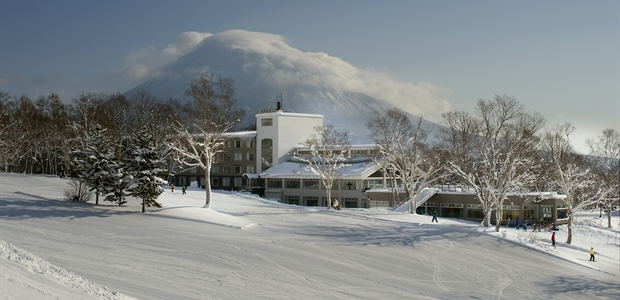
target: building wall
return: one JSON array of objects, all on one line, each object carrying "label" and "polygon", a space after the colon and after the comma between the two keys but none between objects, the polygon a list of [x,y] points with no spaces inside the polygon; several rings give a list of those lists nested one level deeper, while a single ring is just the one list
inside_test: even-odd
[{"label": "building wall", "polygon": [[[258,159],[257,164],[257,173],[264,171],[260,162],[260,158],[263,157],[262,148],[262,141],[270,138],[273,142],[272,154],[273,158],[273,166],[286,161],[289,158],[288,153],[294,148],[311,136],[315,132],[314,127],[323,125],[323,115],[290,113],[279,111],[275,112],[259,114],[256,115],[257,121],[257,140],[256,155]],[[271,120],[270,123],[265,121]]]}]

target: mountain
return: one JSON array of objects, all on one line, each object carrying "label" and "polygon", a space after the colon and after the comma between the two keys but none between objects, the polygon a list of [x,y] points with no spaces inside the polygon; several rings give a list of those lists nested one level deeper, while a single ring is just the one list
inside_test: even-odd
[{"label": "mountain", "polygon": [[[233,78],[238,107],[246,110],[246,116],[240,125],[245,126],[255,123],[254,116],[259,109],[274,108],[277,101],[282,101],[282,107],[284,111],[325,115],[324,124],[333,124],[338,131],[350,131],[353,143],[363,143],[371,141],[365,125],[372,115],[396,105],[387,101],[390,97],[421,98],[414,94],[425,87],[397,81],[384,75],[359,69],[340,59],[323,53],[313,53],[303,52],[287,45],[282,37],[277,35],[239,30],[231,30],[205,37],[194,49],[163,67],[158,76],[126,92],[127,96],[138,90],[145,90],[161,99],[176,98],[181,100],[190,98],[184,93],[193,79],[205,72],[212,72],[221,77]],[[421,112],[415,108],[427,106],[436,107],[432,100],[413,104],[409,107],[399,107],[405,111]],[[450,107],[444,102],[439,101],[439,107]],[[425,122],[425,126],[436,126],[431,122]],[[380,95],[386,95],[385,99],[381,99]],[[423,90],[420,94],[429,94]]]}]

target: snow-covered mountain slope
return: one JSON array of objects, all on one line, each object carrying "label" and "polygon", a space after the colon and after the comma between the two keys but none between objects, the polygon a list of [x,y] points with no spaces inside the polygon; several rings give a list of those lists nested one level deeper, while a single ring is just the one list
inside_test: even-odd
[{"label": "snow-covered mountain slope", "polygon": [[[192,51],[180,57],[163,68],[156,77],[125,93],[127,96],[138,90],[145,90],[161,99],[190,99],[184,94],[193,79],[205,72],[214,72],[217,76],[235,79],[235,89],[239,107],[246,111],[246,118],[241,122],[243,126],[252,124],[258,109],[275,108],[276,102],[281,101],[284,110],[293,112],[321,114],[325,116],[325,124],[334,124],[337,130],[351,132],[353,142],[369,142],[368,131],[365,125],[373,114],[395,106],[409,113],[437,118],[438,114],[448,109],[450,104],[432,95],[437,88],[428,83],[414,84],[399,81],[382,74],[359,69],[335,57],[322,53],[309,53],[300,51],[287,45],[280,36],[240,30],[232,30],[208,36]],[[426,127],[434,127],[435,123],[425,122]]]}]

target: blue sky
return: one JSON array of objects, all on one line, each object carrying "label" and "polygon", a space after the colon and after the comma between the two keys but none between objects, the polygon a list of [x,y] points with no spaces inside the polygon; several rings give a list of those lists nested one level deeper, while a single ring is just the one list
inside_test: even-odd
[{"label": "blue sky", "polygon": [[540,112],[553,124],[569,121],[577,127],[574,137],[575,147],[583,149],[583,139],[597,135],[605,128],[620,128],[619,71],[619,1],[173,1],[0,1],[0,56],[1,90],[16,95],[26,94],[33,98],[55,92],[68,102],[82,92],[125,92],[129,87],[105,79],[121,72],[128,67],[129,59],[142,51],[161,51],[173,43],[183,32],[194,31],[213,34],[234,28],[282,35],[290,46],[305,52],[323,52],[346,61],[358,68],[383,73],[406,82],[427,82],[442,88],[438,96],[448,101],[453,109],[471,110],[478,98],[491,99],[496,94],[508,94],[520,100],[528,110]]}]

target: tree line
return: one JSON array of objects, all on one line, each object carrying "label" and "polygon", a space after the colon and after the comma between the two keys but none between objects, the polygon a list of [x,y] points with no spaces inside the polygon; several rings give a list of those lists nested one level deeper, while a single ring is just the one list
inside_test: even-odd
[{"label": "tree line", "polygon": [[24,95],[19,97],[0,92],[0,165],[5,172],[43,173],[75,178],[69,189],[65,190],[66,197],[75,201],[88,201],[94,193],[95,204],[99,204],[99,195],[104,196],[104,200],[123,205],[127,196],[132,196],[142,199],[142,212],[148,206],[161,207],[156,200],[168,178],[164,179],[157,177],[165,173],[169,175],[180,168],[200,167],[207,173],[206,207],[210,204],[209,170],[212,164],[219,162],[224,143],[223,134],[231,130],[244,116],[244,111],[235,109],[233,79],[221,78],[207,72],[190,83],[186,93],[193,100],[182,104],[176,99],[161,101],[146,91],[139,91],[127,97],[121,94],[103,94],[83,93],[69,104],[64,104],[58,95],[41,96],[34,101]]}]

